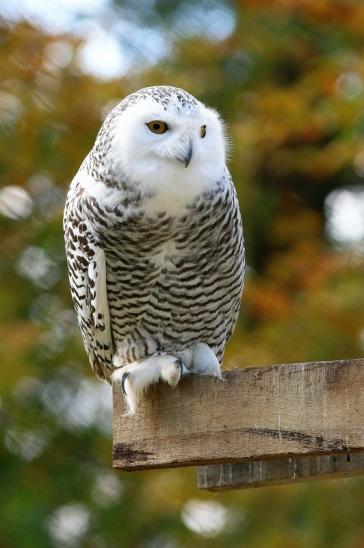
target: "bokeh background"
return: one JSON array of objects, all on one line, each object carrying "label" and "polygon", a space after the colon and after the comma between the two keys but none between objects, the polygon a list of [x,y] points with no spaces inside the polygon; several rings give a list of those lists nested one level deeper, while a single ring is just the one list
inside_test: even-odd
[{"label": "bokeh background", "polygon": [[167,84],[183,87],[221,112],[229,127],[232,143],[229,164],[237,187],[245,224],[248,266],[241,318],[224,360],[227,368],[297,361],[359,357],[364,352],[364,2],[350,0],[184,0],[116,0],[0,0],[0,322],[0,424],[0,545],[5,548],[89,547],[94,548],[132,547],[155,548],[205,547],[364,547],[364,480],[359,478],[213,495],[196,490],[194,470],[168,470],[129,474],[111,470],[111,391],[93,378],[81,342],[69,295],[61,226],[62,210],[67,187],[87,152],[106,113],[126,94],[146,85]]}]

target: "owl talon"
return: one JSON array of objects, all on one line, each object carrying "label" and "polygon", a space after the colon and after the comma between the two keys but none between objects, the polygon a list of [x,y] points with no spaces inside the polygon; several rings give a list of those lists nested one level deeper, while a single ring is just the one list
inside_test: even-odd
[{"label": "owl talon", "polygon": [[125,372],[122,377],[121,382],[121,386],[124,394],[127,398],[127,393],[125,388],[125,384],[126,380],[130,374],[129,372]]},{"label": "owl talon", "polygon": [[180,368],[180,374],[182,378],[183,370],[183,365],[182,360],[181,360],[178,358],[177,357],[174,363]]},{"label": "owl talon", "polygon": [[180,367],[181,373],[181,378],[189,374],[189,372],[187,368],[181,359],[177,358],[178,363]]}]

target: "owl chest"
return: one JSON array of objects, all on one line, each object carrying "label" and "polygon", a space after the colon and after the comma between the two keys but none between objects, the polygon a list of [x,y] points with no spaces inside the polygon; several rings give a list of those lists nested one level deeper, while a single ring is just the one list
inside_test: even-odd
[{"label": "owl chest", "polygon": [[171,286],[181,286],[185,283],[183,274],[188,272],[188,280],[193,276],[198,276],[200,270],[206,272],[206,267],[213,259],[219,251],[219,240],[221,236],[221,232],[218,227],[204,223],[183,221],[176,223],[163,223],[159,226],[149,226],[141,225],[130,230],[125,230],[113,235],[112,240],[107,242],[106,251],[108,270],[108,279],[117,282],[130,284],[134,282],[147,291],[158,282],[162,283],[163,287]]},{"label": "owl chest", "polygon": [[149,218],[125,225],[118,226],[107,234],[111,237],[111,245],[116,245],[124,254],[153,255],[164,257],[180,256],[186,253],[194,253],[207,246],[215,246],[221,237],[221,231],[225,215],[223,211],[218,215],[203,215],[193,212],[189,215],[187,213],[178,218],[169,217],[155,218]]}]

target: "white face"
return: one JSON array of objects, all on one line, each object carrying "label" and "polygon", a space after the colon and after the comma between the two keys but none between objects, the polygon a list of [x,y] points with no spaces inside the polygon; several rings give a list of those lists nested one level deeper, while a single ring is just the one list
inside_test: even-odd
[{"label": "white face", "polygon": [[145,100],[127,108],[120,117],[114,145],[114,154],[119,158],[124,173],[146,190],[155,191],[165,184],[171,185],[192,184],[191,180],[197,186],[217,181],[223,172],[225,164],[225,142],[223,125],[216,112],[200,103],[198,109],[194,111],[187,109],[178,112],[172,105],[166,110],[160,105],[151,100]]}]

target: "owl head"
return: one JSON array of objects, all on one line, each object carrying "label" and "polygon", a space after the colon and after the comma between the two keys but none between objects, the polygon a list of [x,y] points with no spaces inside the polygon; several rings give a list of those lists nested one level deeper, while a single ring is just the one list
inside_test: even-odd
[{"label": "owl head", "polygon": [[124,176],[147,188],[153,189],[167,181],[176,185],[189,184],[191,180],[200,180],[217,179],[223,172],[225,164],[225,149],[226,141],[223,123],[216,111],[207,107],[184,90],[168,86],[157,86],[142,89],[126,97],[110,114],[105,123],[113,126],[112,155],[117,161]]}]

